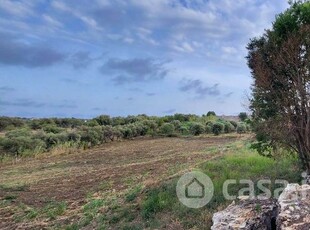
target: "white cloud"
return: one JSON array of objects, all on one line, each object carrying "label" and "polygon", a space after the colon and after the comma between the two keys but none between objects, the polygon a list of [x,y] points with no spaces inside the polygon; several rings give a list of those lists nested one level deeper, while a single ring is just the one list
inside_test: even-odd
[{"label": "white cloud", "polygon": [[42,17],[47,23],[53,26],[58,27],[63,27],[63,24],[57,20],[53,18],[46,14],[43,14]]},{"label": "white cloud", "polygon": [[32,8],[33,4],[30,3],[32,2],[26,1],[16,1],[6,0],[2,0],[0,3],[0,8],[4,10],[8,13],[18,17],[25,17],[33,14],[33,12]]},{"label": "white cloud", "polygon": [[179,45],[174,45],[173,48],[175,50],[181,52],[191,53],[195,51],[193,47],[187,42],[184,42]]},{"label": "white cloud", "polygon": [[236,54],[238,51],[235,47],[225,46],[221,48],[223,49],[222,50],[225,54],[230,55]]}]

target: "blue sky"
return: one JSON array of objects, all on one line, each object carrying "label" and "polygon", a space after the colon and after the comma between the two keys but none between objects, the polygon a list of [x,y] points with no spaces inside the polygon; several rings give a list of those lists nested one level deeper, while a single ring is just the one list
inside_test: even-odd
[{"label": "blue sky", "polygon": [[250,38],[262,34],[265,28],[269,28],[276,15],[288,7],[287,1],[262,0],[106,0],[30,0],[0,0],[0,115],[31,117],[93,117],[103,113],[113,116],[133,114],[163,115],[177,113],[188,113],[203,114],[210,110],[220,114],[233,115],[245,110],[246,94],[250,92],[251,78],[245,61],[246,51],[245,47]]}]

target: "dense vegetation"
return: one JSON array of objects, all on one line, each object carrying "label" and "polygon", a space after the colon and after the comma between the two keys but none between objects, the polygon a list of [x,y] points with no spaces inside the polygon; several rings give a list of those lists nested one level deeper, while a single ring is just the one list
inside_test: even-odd
[{"label": "dense vegetation", "polygon": [[279,147],[291,148],[293,155],[297,152],[304,167],[310,172],[310,92],[309,88],[310,80],[310,6],[310,1],[290,1],[291,7],[284,12],[278,15],[270,30],[266,30],[265,34],[260,37],[252,39],[248,46],[248,64],[251,70],[254,81],[253,88],[253,96],[251,103],[252,115],[258,142],[254,146],[263,155],[271,156],[278,151],[273,151]]},{"label": "dense vegetation", "polygon": [[71,118],[24,119],[18,118],[0,117],[0,130],[3,134],[0,138],[0,155],[12,155],[16,156],[46,152],[56,147],[79,147],[86,148],[104,143],[122,139],[129,139],[141,136],[165,136],[170,137],[184,135],[191,135],[212,134],[217,135],[234,132],[242,133],[247,131],[250,127],[244,122],[228,121],[216,118],[214,112],[203,116],[176,114],[171,116],[157,117],[152,117],[144,115],[121,117],[111,117],[107,115],[102,115],[95,118],[86,120]]}]

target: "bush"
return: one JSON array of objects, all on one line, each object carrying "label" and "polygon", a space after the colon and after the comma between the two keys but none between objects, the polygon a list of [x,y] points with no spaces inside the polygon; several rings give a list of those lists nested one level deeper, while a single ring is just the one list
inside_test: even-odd
[{"label": "bush", "polygon": [[6,130],[8,129],[12,129],[21,127],[25,125],[25,122],[20,118],[1,117],[0,118],[0,131]]},{"label": "bush", "polygon": [[81,135],[76,132],[69,132],[67,136],[68,136],[68,141],[73,142],[79,143],[81,139]]},{"label": "bush", "polygon": [[127,116],[125,119],[125,124],[129,124],[134,123],[140,121],[138,120],[140,119],[135,116]]},{"label": "bush", "polygon": [[238,116],[241,121],[245,121],[248,117],[247,113],[245,112],[241,112]]},{"label": "bush", "polygon": [[42,128],[45,132],[50,133],[55,133],[53,134],[59,133],[63,131],[63,129],[58,127],[55,125],[47,124],[49,125],[44,125]]},{"label": "bush", "polygon": [[122,127],[120,131],[121,131],[123,136],[125,139],[129,139],[133,138],[133,132],[131,128],[127,126],[123,127]]},{"label": "bush", "polygon": [[186,122],[190,120],[190,115],[182,114],[176,114],[173,116],[174,120],[177,120],[181,122]]},{"label": "bush", "polygon": [[190,128],[189,129],[191,134],[196,136],[204,133],[205,132],[205,128],[203,124],[196,122],[194,122],[190,124]]},{"label": "bush", "polygon": [[234,126],[229,122],[225,122],[224,125],[224,132],[226,133],[230,133],[235,131],[236,130]]},{"label": "bush", "polygon": [[90,128],[83,131],[82,130],[81,138],[81,142],[84,142],[89,144],[93,146],[96,145],[100,144],[102,140],[102,136],[98,129]]},{"label": "bush", "polygon": [[209,111],[207,114],[207,116],[216,116],[216,113],[213,111]]},{"label": "bush", "polygon": [[0,145],[3,150],[8,153],[16,155],[16,156],[21,155],[25,153],[38,151],[43,152],[45,149],[45,144],[42,140],[38,139],[35,139],[29,136],[28,137],[24,136],[17,136],[19,137],[9,138],[1,138],[0,141]]},{"label": "bush", "polygon": [[59,127],[66,128],[75,128],[80,126],[83,125],[84,121],[85,120],[73,118],[54,118],[54,120],[55,124]]},{"label": "bush", "polygon": [[117,126],[126,124],[125,123],[125,119],[122,117],[114,117],[111,119],[112,125],[113,126]]},{"label": "bush", "polygon": [[106,115],[102,115],[100,116],[95,118],[94,120],[96,120],[98,124],[102,126],[105,125],[110,125],[112,124],[112,120],[111,120],[110,116]]},{"label": "bush", "polygon": [[173,123],[173,125],[177,131],[179,131],[182,125],[182,123],[178,120],[174,120],[170,122],[172,125]]},{"label": "bush", "polygon": [[87,120],[85,124],[90,127],[95,127],[99,125],[97,121],[94,119],[90,119],[92,120]]},{"label": "bush", "polygon": [[33,129],[41,129],[46,126],[49,125],[54,125],[54,126],[56,125],[53,119],[47,118],[43,118],[45,119],[34,119],[30,121],[29,126]]},{"label": "bush", "polygon": [[184,126],[181,126],[179,130],[180,131],[182,135],[189,135],[190,133],[188,127]]},{"label": "bush", "polygon": [[152,132],[156,131],[156,130],[158,126],[156,122],[157,121],[151,120],[144,120],[142,123],[146,126],[148,127],[148,131],[152,131]]},{"label": "bush", "polygon": [[30,130],[26,128],[20,128],[22,129],[18,129],[10,131],[5,134],[5,137],[13,139],[14,138],[22,136],[27,137],[29,137],[33,135],[31,130]]},{"label": "bush", "polygon": [[237,127],[237,133],[241,134],[246,132],[247,128],[245,124],[243,123],[239,123]]},{"label": "bush", "polygon": [[210,125],[206,125],[205,129],[205,133],[209,134],[212,133],[212,124],[208,124]]},{"label": "bush", "polygon": [[238,125],[239,124],[235,121],[229,121],[234,127],[236,129]]},{"label": "bush", "polygon": [[171,137],[174,135],[175,129],[174,125],[170,123],[164,123],[160,128],[160,133],[166,136]]},{"label": "bush", "polygon": [[114,137],[114,133],[115,133],[113,128],[111,127],[113,126],[105,126],[102,128],[103,134],[102,132],[104,142],[113,141]]},{"label": "bush", "polygon": [[215,122],[217,123],[214,123],[212,128],[212,132],[214,135],[218,135],[222,133],[223,133],[224,129],[224,124],[220,122]]},{"label": "bush", "polygon": [[135,122],[137,123],[133,124],[133,126],[136,132],[136,136],[145,136],[147,133],[149,129],[147,125],[143,124],[143,122]]},{"label": "bush", "polygon": [[68,137],[67,133],[64,132],[62,133],[57,134],[51,133],[46,134],[45,138],[45,142],[48,149],[49,149],[57,145],[62,144],[68,141]]}]

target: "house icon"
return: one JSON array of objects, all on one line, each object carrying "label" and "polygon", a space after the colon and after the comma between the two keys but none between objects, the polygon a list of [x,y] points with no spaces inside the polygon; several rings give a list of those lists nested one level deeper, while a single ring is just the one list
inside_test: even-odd
[{"label": "house icon", "polygon": [[185,187],[185,194],[186,198],[190,199],[194,199],[200,198],[198,199],[204,198],[205,194],[205,187],[197,178],[193,178]]}]

